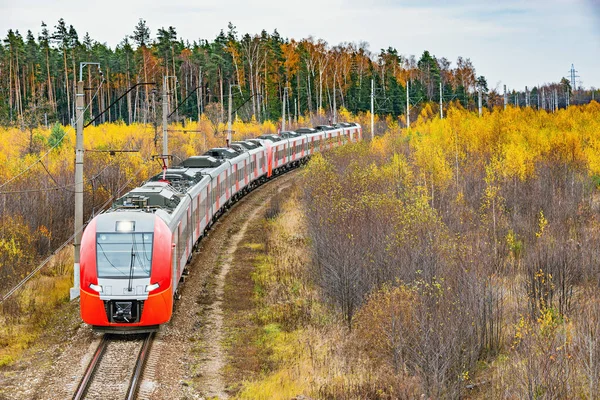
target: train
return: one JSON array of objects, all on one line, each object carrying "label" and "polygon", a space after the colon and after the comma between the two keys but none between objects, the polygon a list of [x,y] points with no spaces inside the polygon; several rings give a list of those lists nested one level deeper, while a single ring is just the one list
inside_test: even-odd
[{"label": "train", "polygon": [[161,172],[116,200],[109,209],[93,218],[83,232],[80,253],[80,312],[82,320],[96,331],[115,333],[135,333],[156,331],[161,325],[170,321],[181,284],[188,272],[186,266],[192,258],[193,250],[220,216],[234,203],[258,186],[278,175],[304,164],[315,152],[362,140],[362,127],[356,123],[340,123],[333,126],[325,125],[265,135],[252,139],[229,143],[227,147],[213,148],[202,155],[189,157],[176,166],[164,167]]}]

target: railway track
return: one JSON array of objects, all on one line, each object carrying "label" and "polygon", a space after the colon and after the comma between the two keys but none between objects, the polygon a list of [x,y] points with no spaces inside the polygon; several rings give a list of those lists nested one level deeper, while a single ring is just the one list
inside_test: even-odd
[{"label": "railway track", "polygon": [[88,399],[123,399],[134,400],[141,383],[143,371],[150,352],[150,348],[155,336],[155,332],[141,335],[120,336],[114,337],[108,334],[103,336],[73,396],[73,400]]}]

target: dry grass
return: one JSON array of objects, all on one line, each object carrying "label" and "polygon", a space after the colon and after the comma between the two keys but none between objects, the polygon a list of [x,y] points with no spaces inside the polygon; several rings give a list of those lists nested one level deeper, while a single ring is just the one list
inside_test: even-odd
[{"label": "dry grass", "polygon": [[[254,287],[254,304],[250,314],[246,312],[245,322],[238,323],[230,336],[233,365],[230,369],[232,393],[238,399],[290,399],[302,395],[314,398],[342,399],[361,398],[408,398],[413,391],[417,383],[409,378],[399,380],[389,371],[382,369],[376,370],[367,355],[357,348],[355,334],[348,331],[340,319],[327,305],[323,304],[310,279],[310,251],[306,236],[304,217],[297,198],[298,194],[294,192],[286,201],[280,202],[280,213],[267,222],[267,228],[262,235],[256,232],[251,235],[254,241],[261,237],[266,243],[264,247],[256,243],[245,243],[245,255],[254,254],[252,276]],[[239,374],[239,364],[246,365],[246,374]],[[239,313],[234,318],[244,318]],[[235,279],[236,284],[240,284],[240,279]],[[240,355],[244,361],[236,360]]]},{"label": "dry grass", "polygon": [[71,248],[66,248],[56,255],[52,261],[43,269],[41,273],[30,281],[18,292],[2,304],[0,312],[0,367],[9,366],[14,362],[19,359],[25,349],[29,348],[37,339],[43,331],[57,307],[69,301],[69,289],[72,285],[72,269],[73,265],[72,252]]}]

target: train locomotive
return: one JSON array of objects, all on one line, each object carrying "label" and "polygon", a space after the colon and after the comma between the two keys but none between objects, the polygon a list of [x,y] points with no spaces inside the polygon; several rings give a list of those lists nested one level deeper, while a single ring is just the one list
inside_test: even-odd
[{"label": "train locomotive", "polygon": [[305,162],[313,153],[344,144],[362,140],[362,127],[355,123],[342,123],[335,126],[320,126],[313,128],[305,128],[233,143],[229,147],[211,149],[203,155],[190,157],[179,165],[168,168],[118,199],[111,208],[95,217],[87,226],[82,236],[80,264],[80,311],[83,321],[98,331],[118,333],[132,333],[153,331],[170,320],[180,284],[187,273],[186,266],[191,259],[193,250],[212,225],[231,205],[260,184]]}]

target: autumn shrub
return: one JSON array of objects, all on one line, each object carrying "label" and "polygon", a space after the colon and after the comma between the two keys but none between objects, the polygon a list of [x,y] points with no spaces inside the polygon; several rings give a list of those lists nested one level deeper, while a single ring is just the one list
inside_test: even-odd
[{"label": "autumn shrub", "polygon": [[8,290],[28,273],[31,264],[37,259],[36,254],[33,250],[37,239],[37,232],[32,232],[22,216],[15,216],[5,215],[0,220],[0,294],[4,295]]},{"label": "autumn shrub", "polygon": [[[348,146],[313,157],[304,176],[304,203],[313,258],[312,278],[319,288],[324,300],[343,316],[348,328],[360,330],[372,361],[402,375],[408,373],[432,396],[455,397],[463,395],[463,386],[477,387],[477,393],[485,393],[485,366],[490,366],[494,380],[489,386],[515,397],[540,396],[548,399],[592,392],[581,388],[584,381],[595,387],[595,372],[580,362],[571,360],[585,341],[578,314],[590,308],[581,294],[581,287],[598,287],[600,253],[597,249],[599,200],[594,178],[600,169],[597,149],[600,115],[597,103],[552,113],[518,108],[487,110],[481,118],[461,108],[450,108],[444,121],[426,114],[408,131],[389,121],[387,134],[357,146]],[[437,373],[430,358],[418,368],[406,361],[407,355],[391,348],[418,324],[437,332],[427,337],[445,349],[444,360],[463,369],[446,369],[447,375]],[[406,330],[391,343],[388,335],[370,335],[365,326],[378,331],[399,326]],[[418,284],[435,288],[436,282],[444,287],[443,296],[412,292]],[[521,346],[514,346],[513,327],[521,325],[528,332]],[[405,304],[399,288],[416,297],[410,306],[394,309],[392,291],[397,304]],[[417,334],[407,342],[424,354],[428,354]],[[451,330],[456,321],[461,321],[465,332]],[[434,308],[436,296],[446,311]],[[455,321],[444,320],[446,312],[455,316]],[[458,358],[453,357],[452,348],[462,350]],[[555,363],[544,364],[544,357],[555,358]],[[513,361],[515,368],[507,368],[506,358]],[[529,387],[515,378],[529,379]],[[546,370],[547,379],[535,374]],[[565,349],[558,345],[561,340],[567,343]],[[594,342],[586,338],[589,350]],[[456,379],[463,372],[465,381]]]},{"label": "autumn shrub", "polygon": [[573,339],[575,350],[572,355],[574,359],[576,369],[575,373],[580,375],[581,387],[581,394],[591,400],[600,398],[600,298],[595,287],[591,286],[587,286],[582,294],[583,300],[581,301],[578,313],[579,318],[575,319]]},{"label": "autumn shrub", "polygon": [[513,393],[521,398],[555,399],[560,398],[573,398],[574,393],[573,378],[575,373],[572,342],[572,325],[562,317],[555,308],[549,307],[541,311],[537,321],[522,317],[516,327],[513,349],[518,356],[515,356],[515,362],[511,369],[516,382]]}]

